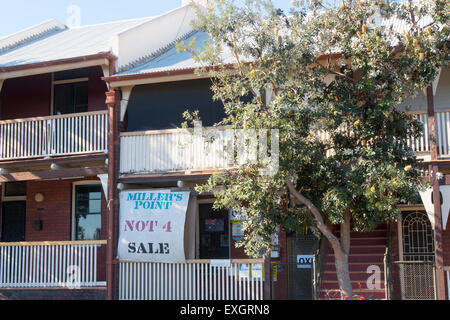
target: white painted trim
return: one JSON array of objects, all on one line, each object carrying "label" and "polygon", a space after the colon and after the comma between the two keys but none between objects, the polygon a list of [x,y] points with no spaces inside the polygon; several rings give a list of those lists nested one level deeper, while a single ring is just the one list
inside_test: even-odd
[{"label": "white painted trim", "polygon": [[63,71],[74,69],[84,68],[105,65],[109,65],[109,60],[105,58],[99,58],[101,59],[85,60],[87,61],[69,63],[65,64],[53,65],[40,67],[21,70],[5,72],[0,74],[0,80],[22,77],[48,73]]},{"label": "white painted trim", "polygon": [[436,94],[437,89],[439,82],[440,78],[442,69],[442,68],[443,67],[439,68],[438,73],[436,77],[432,83],[433,95],[434,97]]},{"label": "white painted trim", "polygon": [[120,116],[120,121],[124,121],[125,116],[127,109],[132,90],[135,87],[133,86],[127,86],[121,88],[122,90],[122,97],[120,103],[121,103]]},{"label": "white painted trim", "polygon": [[26,201],[27,199],[26,195],[24,196],[5,196],[5,187],[6,183],[2,183],[1,188],[1,202],[9,202],[22,201]]},{"label": "white painted trim", "polygon": [[450,299],[450,270],[448,270],[446,271],[447,279],[447,297],[449,301]]},{"label": "white painted trim", "polygon": [[[103,72],[103,76],[105,77],[109,77],[110,75],[110,69],[109,65],[102,65],[101,67]],[[106,82],[107,89],[110,90],[110,86],[109,82]]]},{"label": "white painted trim", "polygon": [[[208,74],[199,75],[192,73],[187,74],[172,76],[164,76],[148,78],[135,79],[127,80],[111,81],[110,84],[112,88],[119,88],[129,86],[134,86],[139,85],[159,83],[172,82],[189,80],[202,79],[210,78]],[[167,71],[168,73],[171,71]]]},{"label": "white painted trim", "polygon": [[53,80],[53,85],[65,84],[72,83],[83,82],[87,82],[89,81],[89,77],[84,77],[82,78],[76,78],[64,80],[56,80],[58,81]]},{"label": "white painted trim", "polygon": [[84,180],[82,181],[77,181],[72,183],[72,195],[71,224],[71,241],[76,241],[75,238],[75,204],[76,198],[75,196],[76,186],[83,185],[100,185],[101,187],[101,182],[97,180]]},{"label": "white painted trim", "polygon": [[102,188],[104,192],[106,202],[108,203],[108,174],[100,174],[96,176],[100,179],[102,186]]}]

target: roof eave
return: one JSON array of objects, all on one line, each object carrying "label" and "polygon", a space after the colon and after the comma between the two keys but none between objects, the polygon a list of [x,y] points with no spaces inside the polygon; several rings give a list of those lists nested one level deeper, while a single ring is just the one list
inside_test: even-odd
[{"label": "roof eave", "polygon": [[58,69],[65,70],[67,65],[67,69],[77,65],[83,66],[96,65],[109,65],[111,61],[116,61],[117,57],[108,52],[94,54],[48,61],[5,67],[0,67],[0,79],[6,79],[45,73],[58,71]]}]

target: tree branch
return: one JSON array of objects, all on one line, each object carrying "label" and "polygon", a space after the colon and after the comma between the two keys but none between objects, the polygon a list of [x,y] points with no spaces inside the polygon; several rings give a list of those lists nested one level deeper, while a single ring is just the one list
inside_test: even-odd
[{"label": "tree branch", "polygon": [[326,225],[320,212],[317,208],[312,202],[297,191],[294,186],[290,178],[286,177],[285,181],[292,196],[294,196],[294,199],[308,207],[308,208],[313,215],[316,221],[316,226],[321,232],[331,243],[333,247],[340,247],[340,241],[331,231]]}]

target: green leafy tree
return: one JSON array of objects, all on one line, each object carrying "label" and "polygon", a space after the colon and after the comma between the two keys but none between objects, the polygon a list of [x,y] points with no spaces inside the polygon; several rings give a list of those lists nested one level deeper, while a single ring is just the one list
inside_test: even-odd
[{"label": "green leafy tree", "polygon": [[[217,208],[244,209],[247,219],[243,225],[247,235],[241,244],[249,255],[258,256],[263,249],[267,253],[278,225],[292,231],[307,223],[328,240],[335,254],[335,261],[341,296],[353,297],[348,265],[351,229],[358,231],[370,230],[382,223],[394,221],[399,213],[396,205],[413,200],[421,181],[421,167],[408,144],[408,139],[421,136],[422,124],[396,106],[430,84],[445,61],[449,5],[445,0],[393,3],[382,1],[344,1],[334,6],[321,1],[293,2],[292,10],[286,14],[272,5],[270,1],[246,1],[244,6],[235,5],[232,1],[216,0],[214,6],[199,12],[196,27],[210,35],[210,40],[198,51],[194,43],[179,47],[190,52],[204,67],[197,71],[208,74],[213,80],[214,97],[223,102],[227,116],[222,123],[234,128],[254,129],[263,128],[279,130],[279,169],[275,174],[265,175],[260,170],[266,163],[250,164],[212,175],[207,184],[197,188],[201,192],[215,192]],[[408,28],[401,31],[379,22],[393,18],[403,23]]]}]

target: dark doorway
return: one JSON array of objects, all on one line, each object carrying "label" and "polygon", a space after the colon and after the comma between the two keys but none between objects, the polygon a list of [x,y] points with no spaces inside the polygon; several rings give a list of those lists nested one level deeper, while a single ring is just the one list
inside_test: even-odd
[{"label": "dark doorway", "polygon": [[289,299],[308,300],[313,300],[313,295],[312,278],[313,264],[312,260],[319,247],[319,239],[312,233],[310,229],[299,231],[288,238],[290,251],[289,258],[290,282]]},{"label": "dark doorway", "polygon": [[26,205],[26,201],[13,201],[11,202],[4,202],[2,206],[2,242],[18,242],[25,241],[25,227]]},{"label": "dark doorway", "polygon": [[199,204],[200,244],[200,259],[229,259],[230,255],[229,250],[229,214],[228,210],[214,211],[211,204]]}]

